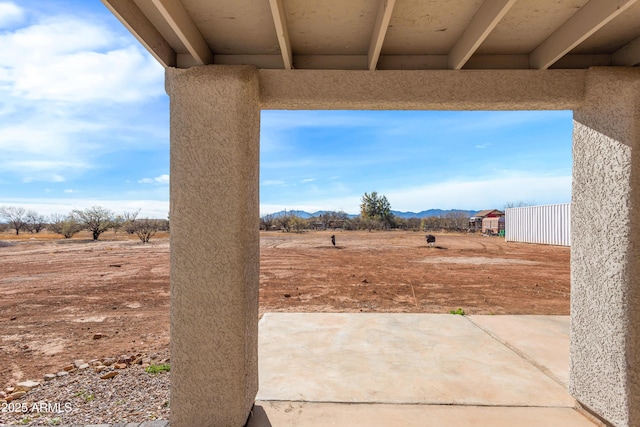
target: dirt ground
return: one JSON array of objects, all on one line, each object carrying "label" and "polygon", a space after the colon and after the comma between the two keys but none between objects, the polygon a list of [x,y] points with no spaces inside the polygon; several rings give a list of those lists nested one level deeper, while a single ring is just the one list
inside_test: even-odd
[{"label": "dirt ground", "polygon": [[[424,233],[396,231],[366,232],[321,231],[301,233],[265,232],[261,237],[260,314],[270,311],[327,312],[411,312],[444,313],[461,308],[468,314],[569,314],[569,248],[504,242],[503,238],[474,235],[437,234],[435,247],[427,246]],[[92,242],[84,235],[64,240],[52,235],[24,235],[17,239],[8,232],[0,235],[0,388],[22,380],[42,378],[45,373],[56,373],[75,359],[90,359],[165,350],[169,342],[169,241],[166,235],[153,237],[151,244],[143,245],[133,236],[106,234],[97,242]],[[331,244],[331,234],[336,235],[336,247]]]}]

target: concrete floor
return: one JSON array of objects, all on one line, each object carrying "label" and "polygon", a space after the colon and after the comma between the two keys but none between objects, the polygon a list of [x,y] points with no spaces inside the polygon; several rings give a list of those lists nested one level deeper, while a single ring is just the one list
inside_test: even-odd
[{"label": "concrete floor", "polygon": [[260,321],[259,347],[260,388],[249,427],[279,426],[439,426],[443,425],[470,426],[594,426],[590,421],[574,409],[575,401],[567,392],[569,318],[565,316],[469,316],[425,314],[268,313]]}]

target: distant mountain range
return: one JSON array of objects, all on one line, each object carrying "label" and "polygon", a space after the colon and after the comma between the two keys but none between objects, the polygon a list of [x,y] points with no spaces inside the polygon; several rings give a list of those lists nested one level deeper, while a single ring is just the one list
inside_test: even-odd
[{"label": "distant mountain range", "polygon": [[417,213],[413,212],[401,212],[392,210],[391,212],[396,216],[403,218],[418,218],[437,217],[441,217],[451,213],[462,213],[470,217],[475,215],[480,210],[470,210],[452,209],[448,210],[436,209],[431,209],[423,211]]},{"label": "distant mountain range", "polygon": [[[402,218],[416,218],[439,217],[445,216],[450,213],[464,213],[465,215],[470,217],[476,214],[480,210],[468,210],[452,209],[448,210],[436,209],[430,209],[419,212],[403,212],[392,210],[391,212],[396,216]],[[272,214],[275,217],[279,217],[285,215],[294,215],[306,219],[328,213],[329,211],[319,211],[311,213],[299,210],[283,210]],[[360,216],[356,214],[347,214],[351,218]]]}]

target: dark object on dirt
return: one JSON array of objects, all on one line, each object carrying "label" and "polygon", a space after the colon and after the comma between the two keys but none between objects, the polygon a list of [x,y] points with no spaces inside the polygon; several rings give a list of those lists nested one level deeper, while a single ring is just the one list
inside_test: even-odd
[{"label": "dark object on dirt", "polygon": [[13,243],[9,242],[0,240],[0,248],[5,247],[10,247],[16,245]]},{"label": "dark object on dirt", "polygon": [[110,264],[109,267],[122,267],[122,265],[120,264]]},{"label": "dark object on dirt", "polygon": [[335,247],[336,243],[335,242],[335,235],[332,235],[331,238],[332,245]]},{"label": "dark object on dirt", "polygon": [[284,295],[285,298],[289,298],[292,296],[290,294],[286,293]]},{"label": "dark object on dirt", "polygon": [[426,241],[429,245],[433,247],[436,241],[436,237],[432,235],[427,235],[426,237]]}]

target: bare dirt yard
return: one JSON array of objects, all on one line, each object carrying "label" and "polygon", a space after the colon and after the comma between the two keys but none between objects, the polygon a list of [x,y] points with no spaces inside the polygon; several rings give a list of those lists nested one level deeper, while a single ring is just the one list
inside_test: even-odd
[{"label": "bare dirt yard", "polygon": [[[474,235],[437,234],[434,248],[426,244],[425,233],[406,231],[372,232],[322,231],[301,233],[265,232],[261,237],[260,314],[270,311],[329,312],[412,312],[445,313],[461,308],[468,314],[569,314],[569,248],[504,242],[503,238]],[[22,235],[17,239],[9,233],[0,233],[0,387],[4,388],[21,380],[42,378],[45,373],[56,373],[76,359],[88,359],[167,350],[169,342],[169,241],[167,235],[157,235],[145,246],[134,237],[108,232],[97,242],[87,240],[87,234],[73,239],[60,239],[52,235]],[[331,234],[336,235],[336,247],[331,244]]]}]

